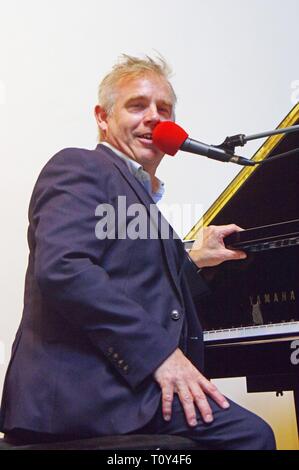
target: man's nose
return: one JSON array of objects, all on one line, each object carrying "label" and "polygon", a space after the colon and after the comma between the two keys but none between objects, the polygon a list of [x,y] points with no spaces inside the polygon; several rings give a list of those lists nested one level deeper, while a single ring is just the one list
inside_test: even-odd
[{"label": "man's nose", "polygon": [[149,107],[145,115],[145,122],[148,122],[156,124],[159,122],[160,122],[160,114],[159,116],[158,110],[156,106]]}]

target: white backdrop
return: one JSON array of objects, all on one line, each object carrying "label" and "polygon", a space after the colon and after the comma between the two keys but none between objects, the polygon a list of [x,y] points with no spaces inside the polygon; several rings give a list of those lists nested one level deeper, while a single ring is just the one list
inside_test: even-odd
[{"label": "white backdrop", "polygon": [[[179,99],[177,110],[177,121],[187,129],[193,137],[208,143],[220,143],[225,136],[241,132],[249,134],[274,127],[288,112],[299,97],[298,33],[299,0],[150,0],[109,0],[0,0],[0,87],[1,223],[1,246],[0,389],[9,357],[11,343],[21,315],[24,277],[28,253],[26,240],[27,208],[33,185],[40,170],[50,156],[63,147],[74,146],[92,148],[96,145],[97,131],[93,115],[99,81],[122,52],[130,54],[154,54],[156,50],[163,54],[171,64],[174,72],[173,80]],[[236,166],[181,154],[175,158],[166,157],[161,165],[159,175],[166,183],[165,203],[201,203],[206,210],[239,170]],[[295,446],[293,404],[289,395],[275,400],[272,394],[245,396],[243,380],[222,383],[226,391],[270,419],[282,446],[291,448]],[[249,157],[261,142],[246,147],[244,155]],[[286,432],[280,432],[284,422],[290,433],[286,442]]]}]

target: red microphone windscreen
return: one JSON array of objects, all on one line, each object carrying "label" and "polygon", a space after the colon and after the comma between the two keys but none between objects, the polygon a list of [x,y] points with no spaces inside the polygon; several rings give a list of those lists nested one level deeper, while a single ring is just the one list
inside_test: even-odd
[{"label": "red microphone windscreen", "polygon": [[174,156],[188,137],[188,134],[180,126],[175,123],[171,121],[163,121],[156,125],[153,131],[152,136],[154,145],[159,149],[167,154]]}]

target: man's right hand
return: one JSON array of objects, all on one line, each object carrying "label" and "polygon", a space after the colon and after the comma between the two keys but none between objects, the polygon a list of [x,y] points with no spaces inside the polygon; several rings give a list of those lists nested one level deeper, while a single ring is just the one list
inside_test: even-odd
[{"label": "man's right hand", "polygon": [[217,387],[204,377],[186,357],[178,347],[157,369],[154,373],[154,377],[162,389],[162,410],[163,416],[166,421],[170,421],[172,413],[172,405],[174,393],[177,393],[184,410],[187,422],[191,426],[196,426],[197,422],[196,415],[196,407],[197,407],[205,423],[209,423],[213,421],[213,417],[211,409],[207,400],[206,395],[210,396],[219,406],[225,409],[229,407],[229,404],[224,396],[218,391]]}]

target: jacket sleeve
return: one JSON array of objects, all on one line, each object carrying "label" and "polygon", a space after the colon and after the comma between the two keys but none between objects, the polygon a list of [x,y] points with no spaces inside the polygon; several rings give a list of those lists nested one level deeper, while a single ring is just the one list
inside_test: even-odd
[{"label": "jacket sleeve", "polygon": [[194,299],[210,294],[211,292],[208,285],[205,280],[202,274],[202,269],[197,267],[190,257],[186,251],[183,262],[183,266],[182,268],[187,280],[191,294]]},{"label": "jacket sleeve", "polygon": [[112,199],[113,175],[106,167],[94,163],[94,158],[86,158],[86,152],[78,149],[66,149],[53,158],[41,173],[32,197],[29,214],[30,220],[31,243],[34,247],[35,258],[34,271],[43,298],[87,338],[107,359],[132,388],[136,387],[160,365],[177,347],[176,340],[137,303],[126,296],[124,292],[116,286],[101,262],[108,248],[106,240],[99,240],[95,234],[95,210],[99,203],[107,203]]}]

